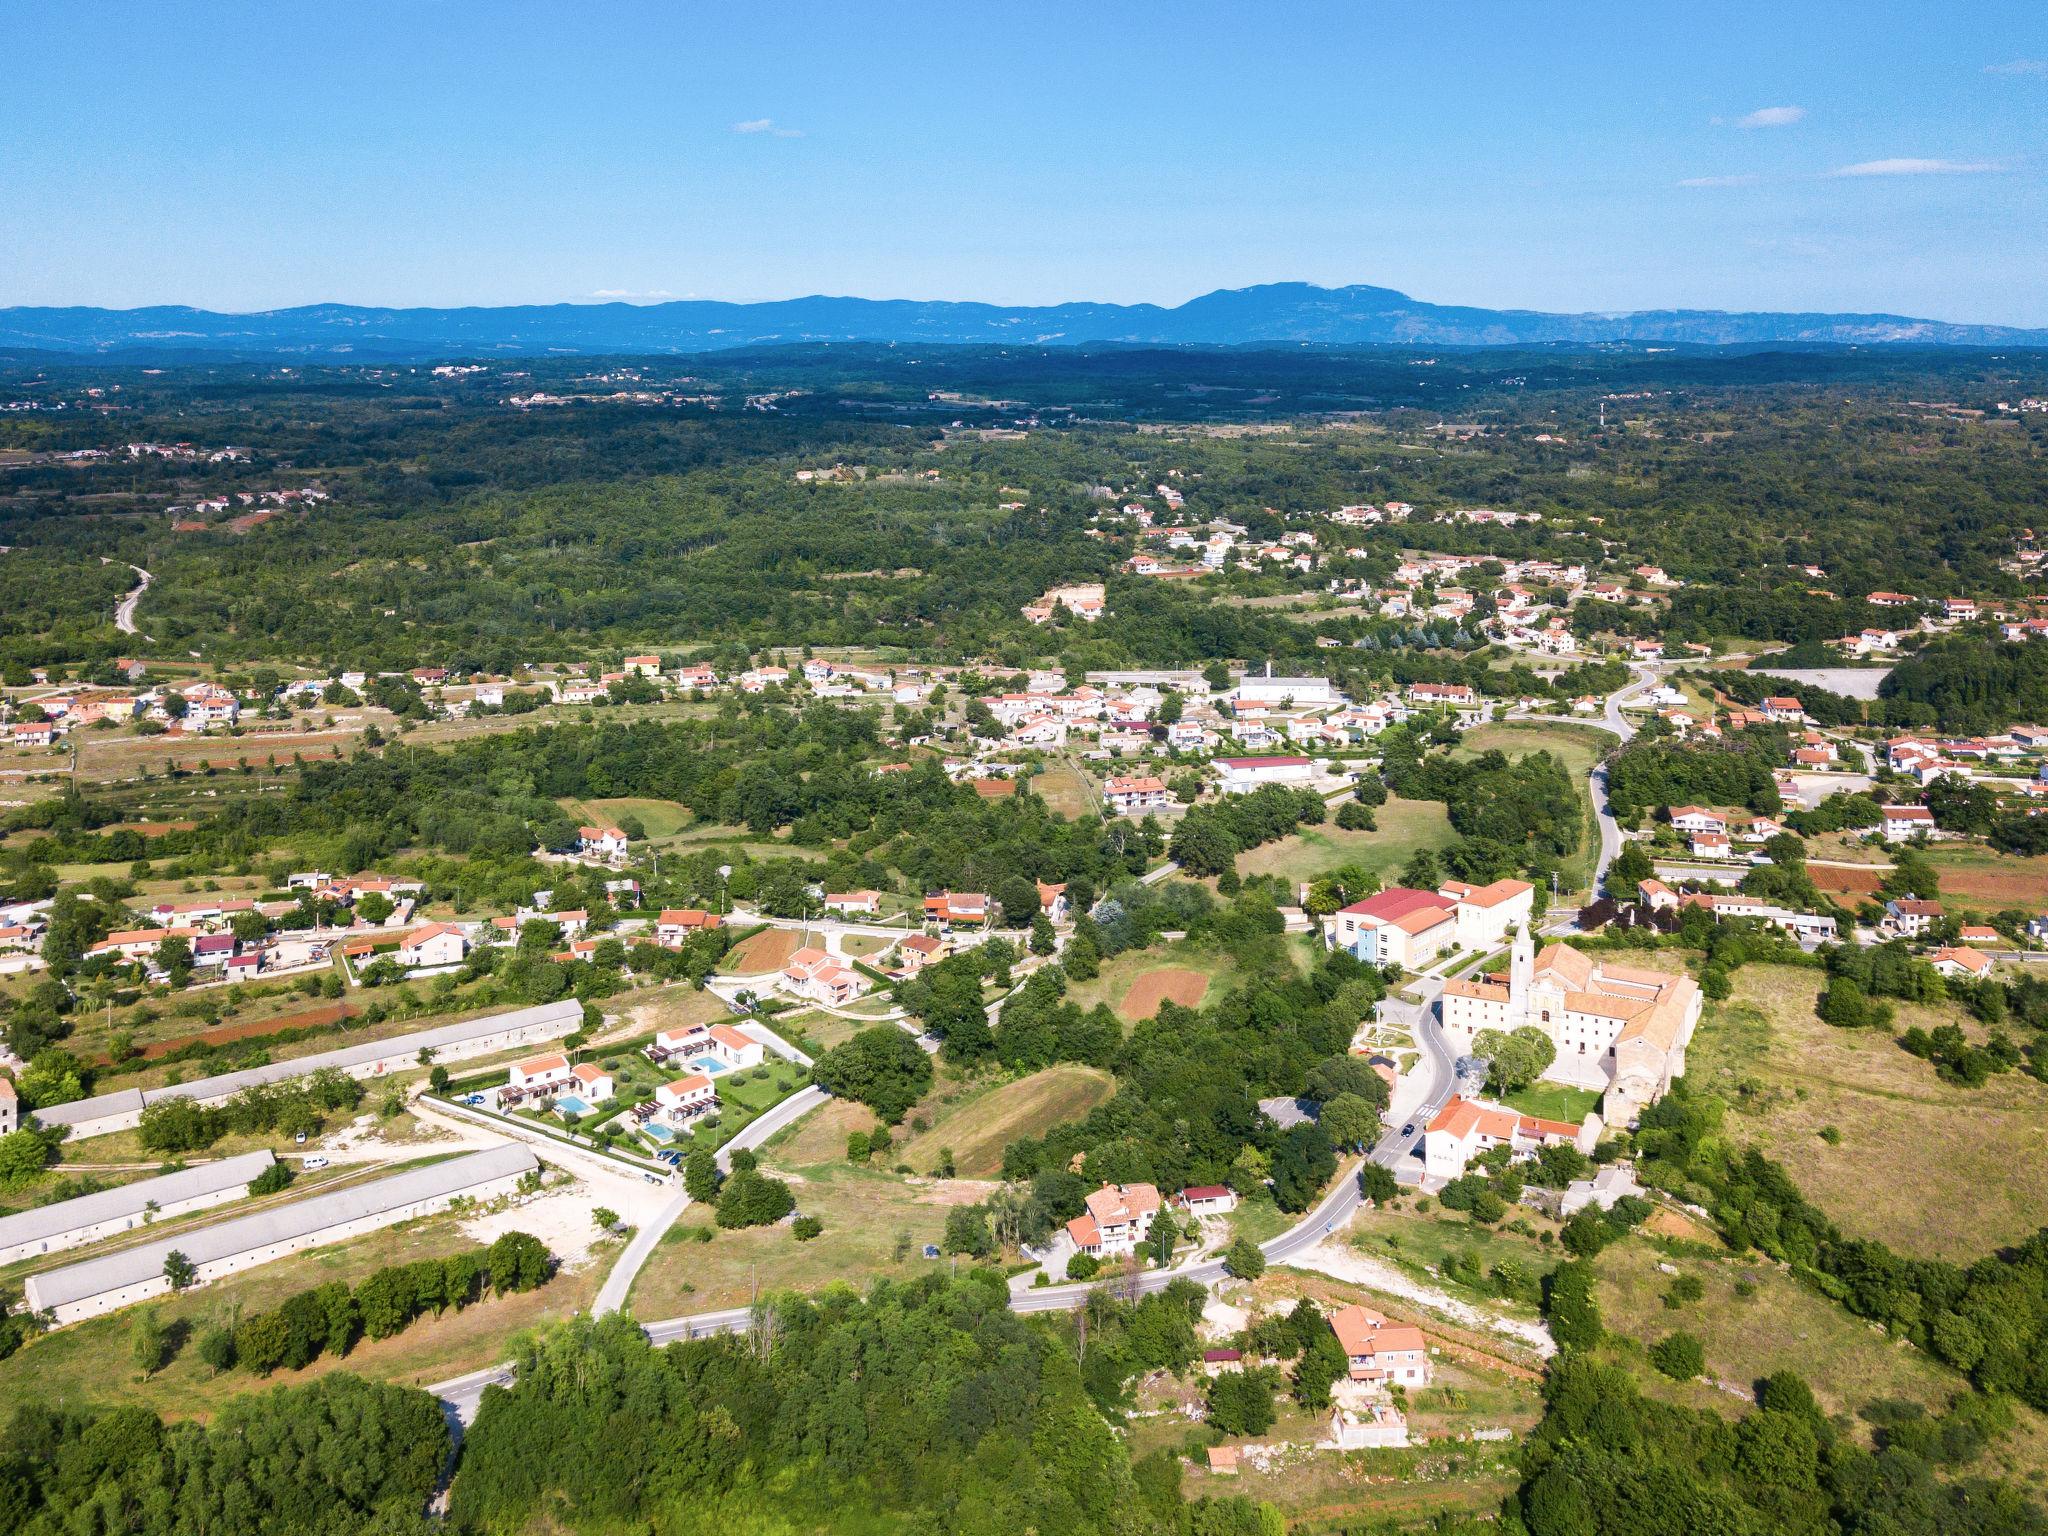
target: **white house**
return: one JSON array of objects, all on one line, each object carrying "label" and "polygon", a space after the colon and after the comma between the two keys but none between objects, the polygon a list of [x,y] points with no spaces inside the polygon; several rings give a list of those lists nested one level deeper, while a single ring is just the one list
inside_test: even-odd
[{"label": "white house", "polygon": [[407,967],[435,967],[459,964],[468,952],[467,934],[458,926],[445,923],[434,923],[414,931],[401,940],[396,956],[397,964]]},{"label": "white house", "polygon": [[1313,775],[1313,763],[1307,756],[1264,756],[1249,758],[1220,758],[1215,761],[1221,792],[1228,794],[1245,794],[1273,783],[1301,788],[1309,783]]},{"label": "white house", "polygon": [[1930,808],[1914,805],[1888,805],[1882,808],[1882,831],[1887,842],[1906,842],[1916,837],[1931,835],[1935,830],[1934,816]]},{"label": "white house", "polygon": [[1163,781],[1154,776],[1113,776],[1105,781],[1102,798],[1114,815],[1141,815],[1172,805],[1173,797]]},{"label": "white house", "polygon": [[514,1063],[508,1068],[507,1097],[526,1097],[558,1091],[571,1082],[571,1069],[566,1055],[559,1053],[547,1053]]},{"label": "white house", "polygon": [[693,1073],[657,1087],[655,1097],[659,1110],[672,1118],[685,1118],[703,1112],[716,1105],[716,1093],[711,1078],[701,1073]]}]

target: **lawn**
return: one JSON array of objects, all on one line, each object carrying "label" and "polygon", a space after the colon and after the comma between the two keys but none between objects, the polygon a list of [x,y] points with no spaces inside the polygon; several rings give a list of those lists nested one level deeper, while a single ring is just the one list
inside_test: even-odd
[{"label": "lawn", "polygon": [[[764,1166],[794,1184],[798,1213],[818,1216],[825,1226],[821,1236],[798,1243],[787,1224],[731,1231],[712,1227],[710,1212],[691,1207],[657,1249],[636,1281],[630,1300],[631,1311],[645,1321],[748,1304],[760,1293],[782,1290],[814,1292],[842,1282],[861,1287],[880,1277],[906,1278],[931,1271],[935,1264],[920,1257],[923,1244],[940,1242],[948,1207],[973,1193],[975,1186],[913,1185],[888,1172],[829,1162],[794,1168],[778,1152],[764,1159]],[[711,1242],[687,1240],[691,1228],[714,1230]]]},{"label": "lawn", "polygon": [[[1692,1333],[1703,1341],[1708,1377],[1745,1389],[1777,1369],[1795,1370],[1807,1380],[1826,1412],[1851,1415],[1875,1399],[1904,1398],[1938,1412],[1968,1386],[1962,1378],[1796,1281],[1789,1273],[1754,1255],[1738,1256],[1695,1245],[1670,1246],[1634,1239],[1611,1245],[1598,1256],[1596,1298],[1604,1327],[1625,1342],[1606,1351],[1631,1367],[1649,1395],[1737,1418],[1750,1408],[1746,1399],[1701,1380],[1678,1384],[1651,1369],[1639,1350],[1677,1330]],[[2024,1472],[2048,1465],[2048,1420],[2021,1406],[2016,1433],[1995,1447],[1991,1457]],[[1662,1299],[1675,1278],[1658,1265],[1701,1279],[1703,1299],[1669,1309]],[[1859,1422],[1856,1433],[1867,1443],[1869,1430]]]},{"label": "lawn", "polygon": [[944,1147],[953,1150],[957,1175],[963,1178],[999,1178],[1003,1149],[1008,1143],[1026,1136],[1043,1135],[1051,1126],[1077,1120],[1110,1097],[1115,1085],[1109,1074],[1090,1067],[1062,1063],[941,1107],[933,1116],[928,1130],[909,1139],[893,1157],[921,1171],[930,1170]]},{"label": "lawn", "polygon": [[1341,865],[1355,865],[1391,884],[1417,850],[1443,847],[1454,839],[1442,803],[1392,798],[1374,810],[1377,831],[1345,831],[1330,821],[1241,854],[1236,865],[1241,876],[1274,874],[1291,886],[1313,880]]},{"label": "lawn", "polygon": [[[1822,1023],[1812,1014],[1820,973],[1795,968],[1747,966],[1736,972],[1731,1000],[1709,1005],[1689,1053],[1688,1081],[1729,1103],[1725,1133],[1782,1161],[1803,1192],[1852,1235],[1877,1238],[1910,1255],[1967,1262],[2000,1245],[2018,1242],[2048,1222],[2048,1088],[2017,1072],[1995,1077],[1979,1090],[1950,1086],[1895,1044],[1894,1031],[1842,1031]],[[1956,1021],[1981,1038],[1957,1005],[1898,1007],[1894,1030]],[[1840,1138],[1832,1145],[1819,1134],[1829,1126]]]},{"label": "lawn", "polygon": [[1502,1102],[1526,1114],[1544,1119],[1577,1124],[1597,1109],[1601,1095],[1595,1091],[1552,1082],[1540,1081],[1502,1097]]},{"label": "lawn", "polygon": [[1152,973],[1181,971],[1194,972],[1208,979],[1207,995],[1213,995],[1217,982],[1233,968],[1232,957],[1221,951],[1189,944],[1183,941],[1160,947],[1126,951],[1104,962],[1096,979],[1071,985],[1067,998],[1086,1011],[1101,1002],[1121,1011],[1135,988]]},{"label": "lawn", "polygon": [[563,798],[557,802],[566,814],[581,825],[612,826],[623,816],[632,815],[639,820],[648,838],[655,839],[673,836],[691,823],[692,814],[688,808],[674,801],[652,798],[626,797],[622,798]]},{"label": "lawn", "polygon": [[150,1380],[138,1381],[130,1360],[131,1308],[47,1334],[0,1363],[0,1417],[11,1418],[14,1408],[29,1402],[65,1409],[137,1403],[177,1416],[206,1416],[228,1397],[272,1385],[300,1382],[340,1367],[373,1378],[423,1385],[503,1359],[515,1333],[550,1319],[567,1317],[589,1306],[611,1255],[578,1270],[560,1272],[541,1289],[420,1321],[390,1340],[360,1342],[344,1360],[325,1356],[301,1372],[281,1372],[266,1381],[236,1370],[216,1377],[197,1359],[197,1334],[216,1322],[273,1307],[295,1292],[335,1280],[357,1283],[379,1267],[483,1246],[463,1234],[454,1215],[438,1215],[302,1252],[154,1304],[165,1325],[190,1332],[173,1364]]}]

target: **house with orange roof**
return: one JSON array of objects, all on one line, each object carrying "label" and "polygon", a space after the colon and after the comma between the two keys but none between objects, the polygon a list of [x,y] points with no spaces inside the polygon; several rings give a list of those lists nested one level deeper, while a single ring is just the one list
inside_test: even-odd
[{"label": "house with orange roof", "polygon": [[949,927],[985,926],[993,916],[990,899],[985,893],[946,892],[924,898],[923,911],[925,921]]},{"label": "house with orange roof", "polygon": [[855,969],[823,950],[808,946],[795,951],[781,973],[780,979],[783,987],[797,997],[829,1006],[843,1006],[863,996],[870,988],[870,982]]},{"label": "house with orange roof", "polygon": [[845,915],[874,915],[878,910],[880,892],[872,890],[825,894],[823,903],[827,911]]},{"label": "house with orange roof", "polygon": [[1348,1361],[1351,1381],[1419,1389],[1428,1385],[1430,1377],[1427,1343],[1420,1327],[1395,1323],[1374,1311],[1354,1303],[1331,1314],[1329,1322]]},{"label": "house with orange roof", "polygon": [[1163,780],[1155,776],[1112,776],[1104,782],[1103,799],[1112,815],[1141,815],[1171,806],[1174,798]]},{"label": "house with orange roof", "polygon": [[944,957],[949,945],[943,937],[919,933],[905,936],[897,945],[898,961],[893,973],[900,977],[913,976],[926,966]]},{"label": "house with orange roof", "polygon": [[628,838],[620,828],[613,827],[583,826],[578,828],[579,848],[582,853],[608,859],[624,858],[628,848]]},{"label": "house with orange roof", "polygon": [[1990,958],[1978,950],[1962,947],[1943,947],[1929,955],[1928,960],[1935,970],[1945,977],[1959,977],[1971,980],[1982,980],[1990,975],[1993,967]]},{"label": "house with orange roof", "polygon": [[666,947],[678,947],[694,932],[715,930],[722,926],[723,920],[720,916],[702,909],[664,909],[657,917],[654,934],[657,943]]},{"label": "house with orange roof", "polygon": [[1502,1105],[1455,1096],[1425,1125],[1423,1141],[1424,1177],[1430,1181],[1447,1181],[1462,1176],[1473,1159],[1495,1147],[1506,1146],[1516,1153],[1530,1156],[1544,1145],[1577,1145],[1583,1129],[1573,1124],[1530,1116]]},{"label": "house with orange roof", "polygon": [[1147,1237],[1162,1202],[1157,1186],[1145,1182],[1122,1185],[1106,1184],[1086,1197],[1084,1213],[1067,1223],[1067,1232],[1077,1251],[1099,1259],[1120,1257],[1134,1252]]},{"label": "house with orange roof", "polygon": [[691,1118],[715,1108],[717,1102],[716,1091],[710,1076],[700,1073],[692,1073],[656,1087],[655,1096],[656,1112],[672,1124]]},{"label": "house with orange roof", "polygon": [[1456,927],[1455,942],[1461,949],[1482,951],[1498,947],[1515,930],[1533,919],[1534,886],[1528,881],[1506,878],[1482,885],[1452,880],[1438,887],[1438,894],[1451,900]]}]

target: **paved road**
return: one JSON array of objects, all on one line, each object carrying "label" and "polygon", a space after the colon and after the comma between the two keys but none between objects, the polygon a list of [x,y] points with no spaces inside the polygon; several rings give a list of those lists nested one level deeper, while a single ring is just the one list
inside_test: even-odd
[{"label": "paved road", "polygon": [[[687,1193],[682,1191],[636,1232],[606,1279],[591,1307],[594,1315],[602,1316],[623,1308],[637,1276],[665,1234],[691,1202]],[[788,1097],[739,1131],[715,1158],[721,1170],[728,1170],[733,1151],[757,1149],[775,1134],[826,1101],[830,1096],[817,1086],[809,1086]]]},{"label": "paved road", "polygon": [[[1636,734],[1636,726],[1623,713],[1624,707],[1635,702],[1641,693],[1660,682],[1660,673],[1650,664],[1631,664],[1637,679],[1606,698],[1603,718],[1596,721],[1579,716],[1521,715],[1514,719],[1565,724],[1588,725],[1609,731],[1625,743]],[[1608,868],[1620,851],[1622,843],[1621,831],[1609,808],[1605,762],[1596,764],[1589,775],[1589,786],[1600,835],[1600,848],[1592,878],[1593,895],[1598,896]]]},{"label": "paved road", "polygon": [[115,611],[114,621],[118,631],[125,634],[139,634],[135,616],[140,601],[153,580],[153,574],[137,566],[130,566],[139,578],[139,583],[120,601]]}]

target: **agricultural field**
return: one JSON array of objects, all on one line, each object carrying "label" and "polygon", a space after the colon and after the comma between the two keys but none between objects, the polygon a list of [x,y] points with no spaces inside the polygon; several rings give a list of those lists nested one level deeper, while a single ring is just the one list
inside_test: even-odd
[{"label": "agricultural field", "polygon": [[1390,884],[1417,850],[1443,847],[1454,839],[1442,803],[1391,798],[1375,809],[1376,831],[1345,831],[1330,821],[1241,854],[1236,865],[1241,876],[1274,875],[1290,886],[1314,879],[1341,865],[1354,865]]},{"label": "agricultural field", "polygon": [[719,967],[721,973],[744,976],[766,975],[782,970],[796,951],[804,946],[806,934],[798,930],[767,928],[736,945],[724,958]]},{"label": "agricultural field", "polygon": [[940,1106],[931,1118],[929,1129],[902,1142],[891,1158],[923,1171],[933,1166],[942,1148],[951,1148],[960,1178],[999,1178],[1004,1146],[1024,1136],[1042,1135],[1049,1127],[1078,1119],[1108,1099],[1114,1091],[1114,1081],[1106,1072],[1075,1064],[1061,1064]]},{"label": "agricultural field", "polygon": [[1983,1035],[1955,1006],[1900,1005],[1893,1031],[1844,1031],[1823,1023],[1813,1014],[1821,973],[1796,968],[1747,966],[1736,972],[1731,1000],[1709,1005],[1688,1054],[1688,1082],[1728,1103],[1725,1133],[1783,1162],[1803,1193],[1852,1235],[1881,1239],[1905,1254],[1966,1262],[2048,1225],[2048,1087],[2016,1072],[1994,1077],[1978,1090],[1941,1083],[1931,1066],[1899,1049],[1893,1034],[1913,1025],[1962,1024],[1975,1039]]}]

